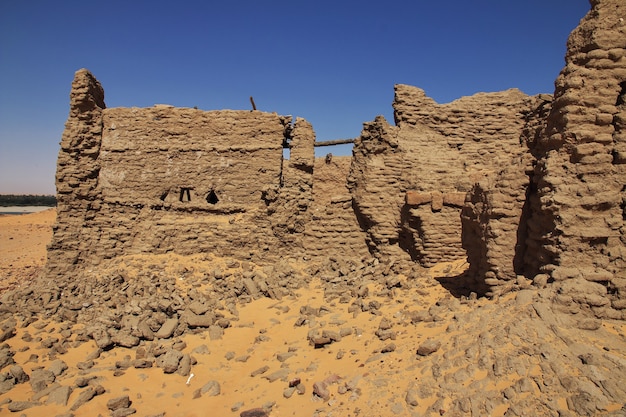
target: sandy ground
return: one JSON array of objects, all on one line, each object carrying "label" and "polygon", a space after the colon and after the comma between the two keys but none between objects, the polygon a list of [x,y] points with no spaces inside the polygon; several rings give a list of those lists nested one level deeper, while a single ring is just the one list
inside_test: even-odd
[{"label": "sandy ground", "polygon": [[[435,279],[418,288],[404,289],[393,298],[377,296],[377,284],[371,284],[369,302],[380,302],[380,308],[373,312],[348,312],[348,304],[325,300],[320,282],[313,280],[309,287],[299,290],[297,295],[280,300],[260,299],[238,306],[237,313],[226,316],[232,323],[222,337],[212,339],[206,331],[165,341],[195,359],[189,376],[166,374],[159,367],[135,368],[127,363],[142,356],[142,347],[149,350],[151,342],[134,349],[117,348],[99,353],[94,341],[74,341],[66,353],[52,355],[48,341],[71,335],[82,327],[40,320],[28,325],[18,322],[16,335],[5,341],[15,353],[14,360],[30,375],[37,369],[52,367],[55,361],[62,360],[69,368],[55,380],[61,385],[74,387],[66,405],[50,404],[42,397],[41,404],[13,414],[32,417],[65,416],[84,390],[75,387],[80,377],[93,378],[89,384],[104,387],[103,392],[72,412],[76,416],[112,415],[106,401],[128,394],[137,416],[238,416],[241,411],[259,407],[271,409],[270,416],[416,416],[433,414],[432,404],[442,404],[436,414],[444,415],[453,398],[437,402],[437,390],[421,389],[417,405],[409,406],[406,397],[407,389],[432,375],[435,365],[454,386],[497,392],[520,385],[522,381],[541,381],[543,373],[539,354],[517,364],[522,349],[526,350],[537,344],[531,340],[526,348],[517,342],[502,344],[501,351],[512,367],[499,379],[488,378],[488,372],[471,359],[472,341],[488,323],[470,322],[461,327],[463,315],[472,310],[485,310],[485,318],[503,302],[515,302],[515,294],[496,302],[483,299],[464,304],[455,299]],[[27,284],[44,266],[46,246],[50,239],[56,211],[48,211],[18,216],[0,216],[0,285],[3,290]],[[455,354],[452,348],[443,362],[429,361],[416,354],[416,348],[429,340],[435,340],[446,346],[466,346]],[[10,414],[5,407],[11,402],[32,401],[35,397],[31,383],[21,383],[0,397],[0,415]],[[409,313],[417,306],[436,306],[454,305],[452,309],[440,308],[441,320],[411,322]],[[317,350],[309,343],[308,333],[323,329],[341,334],[341,339]],[[429,272],[433,276],[457,276],[466,266],[463,261],[438,265]],[[384,340],[376,334],[385,319],[393,323],[394,337]],[[327,381],[328,397],[325,401],[313,394],[314,383]],[[510,406],[498,398],[491,411],[490,416],[503,416]],[[196,393],[211,381],[219,382],[219,395]],[[625,328],[622,324],[607,327],[607,332],[623,342]],[[300,323],[303,309],[318,309],[321,314]],[[558,395],[551,399],[556,408],[567,409],[566,397]],[[530,382],[528,390],[518,395],[533,396],[540,389]],[[622,404],[608,403],[605,410],[617,410]],[[299,380],[304,393],[289,387]],[[556,339],[545,339],[541,343],[561,343]],[[610,345],[612,352],[619,352],[622,347]],[[608,349],[606,342],[599,342],[599,348]]]},{"label": "sandy ground", "polygon": [[14,288],[19,285],[25,285],[37,275],[45,264],[46,256],[46,247],[52,236],[52,229],[56,216],[56,209],[50,208],[45,210],[30,214],[14,215],[0,214],[0,278],[0,292]]},{"label": "sandy ground", "polygon": [[41,211],[45,211],[50,209],[53,207],[39,206],[2,206],[0,209],[0,215],[5,214],[23,214],[36,213]]}]

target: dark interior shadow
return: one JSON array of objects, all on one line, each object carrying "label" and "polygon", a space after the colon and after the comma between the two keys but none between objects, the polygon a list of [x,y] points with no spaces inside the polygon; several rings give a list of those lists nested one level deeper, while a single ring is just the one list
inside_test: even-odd
[{"label": "dark interior shadow", "polygon": [[439,277],[435,277],[435,280],[439,282],[441,286],[451,293],[450,294],[456,298],[469,298],[473,292],[478,296],[482,295],[476,291],[477,289],[475,283],[468,278],[467,272],[464,272],[456,276],[446,277],[447,276]]},{"label": "dark interior shadow", "polygon": [[419,262],[419,254],[417,250],[413,230],[417,231],[421,230],[422,225],[420,219],[410,215],[410,206],[405,204],[401,210],[401,215],[400,230],[398,238],[398,246],[409,255],[414,262]]}]

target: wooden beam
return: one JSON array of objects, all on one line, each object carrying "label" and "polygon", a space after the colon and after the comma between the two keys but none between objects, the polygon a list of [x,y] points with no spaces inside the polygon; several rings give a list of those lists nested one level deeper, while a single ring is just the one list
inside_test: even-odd
[{"label": "wooden beam", "polygon": [[355,142],[355,139],[337,139],[339,140],[324,141],[320,141],[320,142],[316,141],[314,144],[315,147],[327,146],[331,146],[345,144],[351,144]]}]

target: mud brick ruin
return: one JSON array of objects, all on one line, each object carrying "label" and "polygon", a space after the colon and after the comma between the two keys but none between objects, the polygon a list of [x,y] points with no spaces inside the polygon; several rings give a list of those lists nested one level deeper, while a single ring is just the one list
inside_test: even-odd
[{"label": "mud brick ruin", "polygon": [[[213,253],[266,265],[286,256],[363,258],[398,259],[426,268],[439,262],[467,258],[470,266],[463,284],[480,294],[495,296],[532,283],[540,288],[552,284],[557,290],[554,302],[565,311],[590,311],[594,316],[626,319],[626,22],[626,3],[615,0],[592,0],[592,9],[569,37],[565,66],[555,83],[555,93],[529,96],[518,90],[480,94],[439,105],[414,86],[395,85],[394,126],[381,117],[364,125],[362,133],[355,141],[349,174],[333,195],[316,192],[316,176],[325,171],[324,163],[314,159],[315,133],[307,120],[257,111],[208,111],[159,105],[149,108],[105,108],[103,88],[87,70],[78,71],[72,86],[70,113],[62,140],[57,169],[58,221],[48,253],[48,278],[71,274],[79,279],[86,270],[95,270],[101,262],[124,254]],[[285,147],[291,151],[288,159],[283,157]]]}]

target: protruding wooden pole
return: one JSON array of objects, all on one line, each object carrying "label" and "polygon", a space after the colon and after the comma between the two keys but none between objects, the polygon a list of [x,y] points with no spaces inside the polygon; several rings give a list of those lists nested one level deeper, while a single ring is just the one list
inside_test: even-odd
[{"label": "protruding wooden pole", "polygon": [[250,101],[252,105],[253,110],[255,111],[257,110],[254,100],[252,96],[250,96]]},{"label": "protruding wooden pole", "polygon": [[338,145],[345,144],[350,144],[354,143],[355,139],[337,139],[339,140],[323,141],[315,142],[314,145],[315,147],[328,146]]}]

